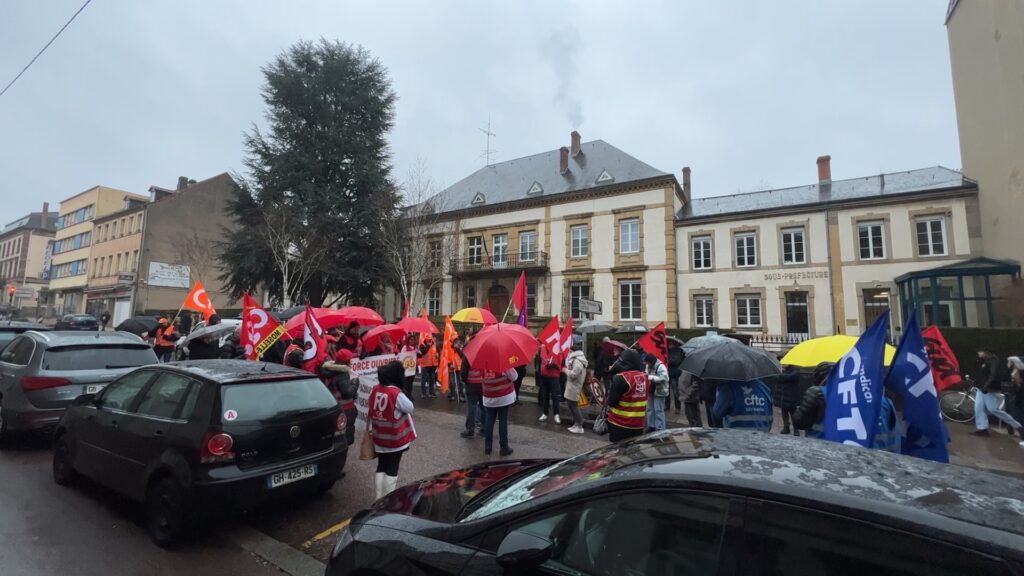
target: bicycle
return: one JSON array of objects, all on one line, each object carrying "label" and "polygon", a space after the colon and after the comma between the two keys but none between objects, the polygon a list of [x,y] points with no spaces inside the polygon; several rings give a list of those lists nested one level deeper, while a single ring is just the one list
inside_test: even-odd
[{"label": "bicycle", "polygon": [[[968,423],[974,421],[975,407],[975,394],[978,389],[970,376],[965,376],[964,381],[967,387],[959,389],[943,391],[939,396],[940,410],[944,418],[950,421],[960,423]],[[999,393],[999,409],[1005,409],[1005,394]]]}]

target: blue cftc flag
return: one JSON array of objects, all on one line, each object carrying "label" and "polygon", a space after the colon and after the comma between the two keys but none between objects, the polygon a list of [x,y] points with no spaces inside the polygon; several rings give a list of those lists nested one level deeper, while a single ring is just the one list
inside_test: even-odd
[{"label": "blue cftc flag", "polygon": [[905,454],[948,464],[948,432],[941,417],[939,404],[927,352],[917,318],[916,309],[910,315],[905,325],[905,331],[897,350],[893,364],[885,381],[885,387],[899,394],[903,399],[903,421],[901,451]]},{"label": "blue cftc flag", "polygon": [[852,349],[845,354],[833,368],[826,382],[825,399],[824,440],[872,448],[881,403],[884,355],[890,312],[886,310],[866,332],[862,334]]}]

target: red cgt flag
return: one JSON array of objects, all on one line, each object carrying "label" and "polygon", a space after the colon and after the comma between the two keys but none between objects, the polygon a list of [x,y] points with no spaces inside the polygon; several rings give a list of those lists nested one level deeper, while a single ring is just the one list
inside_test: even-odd
[{"label": "red cgt flag", "polygon": [[932,325],[925,328],[921,331],[925,344],[933,377],[936,393],[958,384],[962,381],[959,364],[955,356],[937,326]]},{"label": "red cgt flag", "polygon": [[570,316],[567,321],[561,332],[560,341],[560,353],[563,364],[564,363],[571,350],[573,336],[572,319]]},{"label": "red cgt flag", "polygon": [[316,375],[318,366],[326,357],[326,342],[324,336],[324,332],[319,323],[312,308],[307,303],[306,308],[306,314],[304,324],[304,361],[302,368]]},{"label": "red cgt flag", "polygon": [[264,308],[246,292],[243,292],[243,312],[240,332],[241,344],[245,350],[247,360],[258,360],[268,348],[278,341],[284,333],[284,328],[281,324],[268,314]]},{"label": "red cgt flag", "polygon": [[181,307],[185,309],[193,310],[202,313],[204,320],[208,321],[210,316],[216,312],[208,295],[198,279],[195,284],[187,296]]},{"label": "red cgt flag", "polygon": [[555,315],[541,331],[538,335],[538,339],[543,347],[543,352],[548,355],[553,355],[558,356],[561,350],[560,341],[559,322],[558,315]]},{"label": "red cgt flag", "polygon": [[667,362],[667,342],[664,322],[661,322],[653,329],[649,331],[635,343],[639,348],[648,353],[652,354],[664,363]]}]

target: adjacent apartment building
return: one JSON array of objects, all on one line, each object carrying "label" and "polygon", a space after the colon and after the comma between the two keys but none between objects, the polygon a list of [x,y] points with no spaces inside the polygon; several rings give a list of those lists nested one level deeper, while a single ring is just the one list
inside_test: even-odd
[{"label": "adjacent apartment building", "polygon": [[93,219],[92,245],[89,255],[88,278],[86,290],[86,311],[98,317],[104,312],[110,313],[113,326],[132,316],[131,299],[137,271],[142,239],[142,232],[147,202],[135,199],[128,199],[124,209]]},{"label": "adjacent apartment building", "polygon": [[1024,255],[1024,228],[1020,225],[1024,215],[1024,0],[951,0],[946,21],[963,172],[979,184],[983,250],[988,257],[1020,261]]},{"label": "adjacent apartment building", "polygon": [[[44,262],[48,246],[54,237],[58,215],[49,211],[49,203],[43,203],[42,212],[34,212],[6,225],[0,233],[0,280],[4,289],[3,296],[3,304],[26,310],[31,309],[33,316],[38,315],[36,308],[39,303],[40,291],[48,285],[44,275]],[[9,293],[8,287],[14,287],[13,293]]]},{"label": "adjacent apartment building", "polygon": [[94,222],[96,218],[126,209],[132,201],[145,203],[146,197],[104,186],[95,186],[61,202],[52,251],[50,267],[48,271],[49,289],[48,303],[52,305],[56,314],[85,313],[86,307],[85,290],[87,286],[90,263],[90,248],[93,242]]}]

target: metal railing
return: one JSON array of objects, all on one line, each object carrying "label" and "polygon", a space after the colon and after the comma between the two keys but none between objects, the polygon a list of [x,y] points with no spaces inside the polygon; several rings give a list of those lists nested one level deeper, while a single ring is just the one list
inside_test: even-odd
[{"label": "metal railing", "polygon": [[770,352],[781,353],[787,352],[795,346],[811,338],[808,333],[790,333],[788,334],[757,334],[753,335],[750,341],[750,346],[760,348]]},{"label": "metal railing", "polygon": [[531,252],[512,252],[495,256],[487,253],[450,260],[450,272],[454,275],[474,272],[511,271],[538,269],[549,269],[549,259],[546,253],[540,250]]}]

